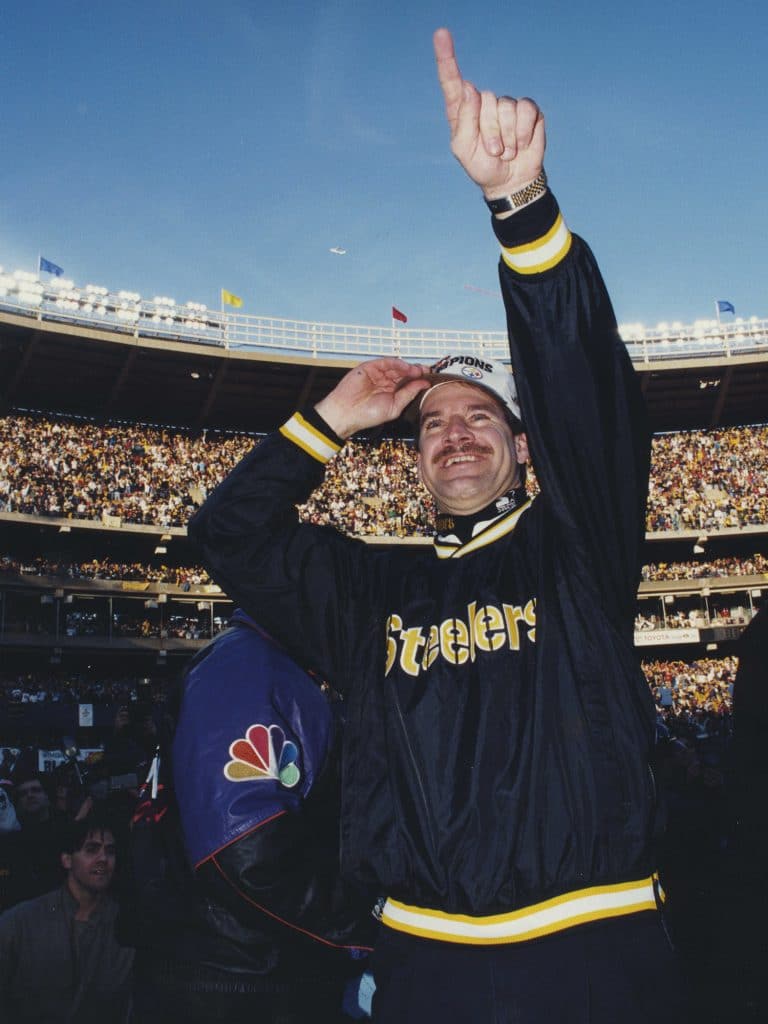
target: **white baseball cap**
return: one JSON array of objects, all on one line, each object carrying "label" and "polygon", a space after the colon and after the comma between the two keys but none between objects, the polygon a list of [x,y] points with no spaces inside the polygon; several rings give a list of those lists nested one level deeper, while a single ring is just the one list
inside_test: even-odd
[{"label": "white baseball cap", "polygon": [[414,403],[414,412],[420,410],[425,399],[436,387],[455,381],[476,385],[488,391],[520,422],[521,412],[513,373],[502,362],[484,357],[466,354],[445,355],[430,367],[429,379],[432,386],[418,395],[418,403]]}]

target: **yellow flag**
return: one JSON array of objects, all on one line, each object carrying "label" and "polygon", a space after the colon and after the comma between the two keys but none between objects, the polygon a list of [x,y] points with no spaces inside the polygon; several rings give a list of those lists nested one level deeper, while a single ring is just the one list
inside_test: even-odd
[{"label": "yellow flag", "polygon": [[228,291],[222,288],[221,291],[221,298],[222,304],[226,304],[236,308],[241,308],[243,305],[243,299]]}]

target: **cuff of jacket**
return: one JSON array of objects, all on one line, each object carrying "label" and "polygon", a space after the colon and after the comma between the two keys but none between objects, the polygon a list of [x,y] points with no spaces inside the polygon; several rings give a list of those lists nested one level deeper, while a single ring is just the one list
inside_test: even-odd
[{"label": "cuff of jacket", "polygon": [[340,438],[335,433],[314,409],[294,413],[279,429],[282,435],[317,461],[324,465],[339,451],[345,442]]},{"label": "cuff of jacket", "polygon": [[501,258],[505,265],[517,274],[528,276],[542,273],[560,263],[570,251],[572,236],[563,219],[554,195],[548,191],[539,199],[503,220],[492,217],[493,228],[501,246]]}]

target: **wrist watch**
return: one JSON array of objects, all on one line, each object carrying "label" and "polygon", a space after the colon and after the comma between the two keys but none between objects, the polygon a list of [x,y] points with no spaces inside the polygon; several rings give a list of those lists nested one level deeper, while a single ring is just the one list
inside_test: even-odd
[{"label": "wrist watch", "polygon": [[539,175],[527,185],[521,189],[508,195],[492,199],[485,198],[486,204],[493,214],[499,214],[518,210],[539,198],[547,189],[547,177],[543,168]]}]

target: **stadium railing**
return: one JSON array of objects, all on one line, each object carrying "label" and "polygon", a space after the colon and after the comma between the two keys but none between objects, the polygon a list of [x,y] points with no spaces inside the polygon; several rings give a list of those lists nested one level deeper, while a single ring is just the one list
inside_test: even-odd
[{"label": "stadium railing", "polygon": [[[169,298],[144,299],[132,292],[112,292],[91,285],[80,288],[63,278],[43,283],[35,274],[5,274],[0,271],[0,310],[14,316],[128,334],[137,338],[160,338],[232,349],[256,350],[326,359],[394,354],[429,362],[442,356],[447,350],[458,350],[508,361],[508,346],[505,332],[491,332],[327,323],[267,317],[210,309],[197,302],[179,304]],[[768,319],[750,318],[729,321],[701,320],[691,324],[660,324],[653,328],[636,323],[618,327],[633,361],[639,364],[707,357],[730,357],[755,353],[768,354]]]}]

